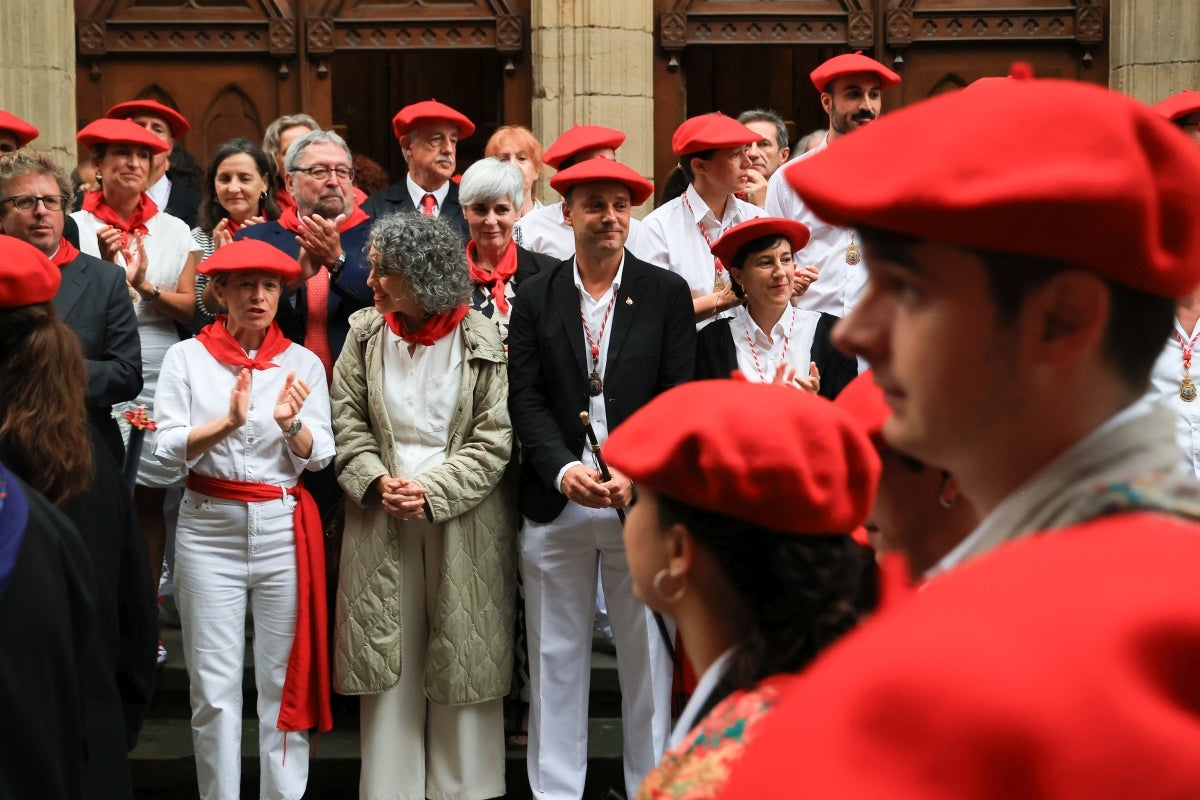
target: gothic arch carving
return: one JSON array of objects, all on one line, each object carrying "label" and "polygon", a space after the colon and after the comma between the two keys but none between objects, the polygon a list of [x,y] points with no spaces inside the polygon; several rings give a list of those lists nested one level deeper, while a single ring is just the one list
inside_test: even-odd
[{"label": "gothic arch carving", "polygon": [[238,85],[231,83],[220,89],[214,96],[205,110],[199,125],[195,126],[201,135],[200,148],[202,152],[212,152],[218,145],[240,135],[257,142],[265,126],[261,111],[251,95]]}]

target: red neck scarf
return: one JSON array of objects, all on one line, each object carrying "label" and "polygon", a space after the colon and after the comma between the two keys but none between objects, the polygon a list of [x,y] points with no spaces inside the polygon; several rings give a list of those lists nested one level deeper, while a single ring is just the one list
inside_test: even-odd
[{"label": "red neck scarf", "polygon": [[79,254],[79,250],[74,247],[65,237],[61,237],[59,247],[57,252],[50,260],[60,268],[73,261]]},{"label": "red neck scarf", "polygon": [[[301,225],[298,215],[298,209],[292,207],[283,212],[278,221],[281,226],[294,233],[300,233]],[[344,232],[370,218],[361,208],[354,206],[351,212],[339,227],[339,232]]]},{"label": "red neck scarf", "polygon": [[295,212],[297,208],[295,201],[291,194],[284,189],[280,189],[275,195],[276,203],[282,214],[289,211]]},{"label": "red neck scarf", "polygon": [[431,346],[456,328],[471,308],[468,304],[464,304],[451,311],[434,315],[427,319],[416,332],[409,332],[398,313],[384,314],[385,321],[392,332],[410,344],[418,344],[426,346]]},{"label": "red neck scarf", "polygon": [[259,350],[256,358],[251,359],[226,328],[227,315],[218,315],[215,322],[203,328],[196,338],[218,362],[239,367],[247,367],[253,370],[263,370],[279,367],[274,363],[269,360],[282,352],[292,343],[290,339],[284,337],[277,323],[273,321]]},{"label": "red neck scarf", "polygon": [[482,285],[491,285],[491,292],[498,310],[502,313],[508,314],[510,306],[506,296],[506,282],[512,279],[517,270],[517,246],[511,240],[498,262],[490,272],[476,265],[475,256],[477,249],[475,240],[467,242],[466,257],[472,282]]},{"label": "red neck scarf", "polygon": [[123,233],[122,246],[127,243],[127,238],[129,233],[145,234],[149,232],[146,224],[158,211],[158,207],[145,191],[140,194],[138,206],[128,219],[122,219],[116,210],[107,204],[101,191],[95,191],[85,194],[81,209],[91,213],[103,222],[117,228]]}]

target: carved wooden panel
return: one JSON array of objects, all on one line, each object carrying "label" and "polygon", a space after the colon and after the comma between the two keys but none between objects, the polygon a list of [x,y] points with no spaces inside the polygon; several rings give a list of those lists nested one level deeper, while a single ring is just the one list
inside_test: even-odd
[{"label": "carved wooden panel", "polygon": [[1019,7],[984,2],[944,3],[925,3],[920,0],[901,0],[898,6],[886,12],[886,43],[893,47],[904,47],[917,42],[999,40],[1016,41],[1069,40],[1092,44],[1102,42],[1105,37],[1103,0],[1077,0],[1067,3],[1061,2],[1027,3]]},{"label": "carved wooden panel", "polygon": [[839,44],[860,48],[870,48],[874,45],[875,7],[879,0],[768,0],[764,2],[749,3],[724,0],[678,0],[672,9],[659,15],[659,43],[666,51],[678,51],[690,45],[729,44],[766,44],[775,45],[808,44],[828,45]]}]

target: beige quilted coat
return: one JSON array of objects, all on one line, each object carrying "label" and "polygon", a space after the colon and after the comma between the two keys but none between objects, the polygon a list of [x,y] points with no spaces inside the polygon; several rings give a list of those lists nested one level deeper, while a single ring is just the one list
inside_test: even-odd
[{"label": "beige quilted coat", "polygon": [[508,692],[511,678],[516,570],[515,540],[518,523],[514,482],[504,477],[512,448],[512,432],[507,406],[507,377],[505,357],[495,324],[474,310],[463,321],[464,358],[461,392],[451,425],[446,462],[413,478],[425,487],[434,522],[443,525],[444,557],[424,665],[401,664],[401,571],[397,532],[402,523],[385,513],[371,485],[379,475],[398,474],[391,452],[392,435],[378,378],[382,373],[383,317],[371,307],[352,314],[349,334],[334,371],[332,395],[338,481],[348,495],[337,596],[333,679],[336,690],[345,694],[375,694],[394,687],[403,668],[423,668],[427,698],[445,705],[470,704],[502,697]]}]

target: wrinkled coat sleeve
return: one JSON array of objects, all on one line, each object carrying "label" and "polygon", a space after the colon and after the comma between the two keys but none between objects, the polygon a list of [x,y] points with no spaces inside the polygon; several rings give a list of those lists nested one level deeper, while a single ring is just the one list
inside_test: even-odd
[{"label": "wrinkled coat sleeve", "polygon": [[380,499],[370,488],[378,477],[389,474],[389,470],[383,459],[377,432],[372,429],[369,406],[368,385],[373,376],[367,376],[365,353],[368,342],[359,340],[357,326],[352,323],[350,333],[335,365],[331,394],[336,451],[335,468],[339,483],[351,498],[362,507]]}]

